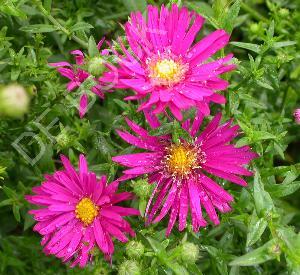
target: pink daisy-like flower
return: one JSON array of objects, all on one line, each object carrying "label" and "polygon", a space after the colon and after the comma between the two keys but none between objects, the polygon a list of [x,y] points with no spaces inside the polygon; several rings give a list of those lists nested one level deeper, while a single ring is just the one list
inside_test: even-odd
[{"label": "pink daisy-like flower", "polygon": [[81,154],[79,164],[79,172],[77,172],[65,156],[61,157],[65,170],[61,171],[57,171],[52,175],[45,175],[46,181],[40,186],[32,188],[35,195],[29,195],[25,198],[31,203],[40,206],[41,208],[28,211],[38,223],[34,226],[33,230],[41,234],[43,238],[41,243],[44,247],[44,251],[47,255],[51,254],[59,258],[64,262],[68,262],[73,260],[72,267],[78,265],[81,267],[85,266],[92,258],[91,252],[94,247],[98,247],[105,255],[106,259],[111,259],[114,249],[112,238],[115,238],[122,242],[127,242],[127,238],[124,233],[135,236],[134,232],[131,228],[129,223],[123,219],[123,216],[139,215],[139,211],[135,209],[118,206],[116,204],[122,201],[132,199],[134,194],[128,192],[116,193],[119,182],[117,181],[107,184],[107,179],[103,175],[99,181],[94,173],[89,171],[85,157]]},{"label": "pink daisy-like flower", "polygon": [[178,120],[182,119],[181,111],[195,107],[199,108],[203,114],[209,115],[209,102],[225,103],[225,97],[215,92],[227,89],[229,82],[218,77],[223,73],[233,70],[235,65],[227,63],[233,58],[232,54],[214,61],[208,60],[228,43],[230,36],[223,30],[217,30],[205,37],[197,43],[193,43],[204,22],[204,18],[194,12],[190,12],[184,7],[180,9],[174,3],[170,11],[162,5],[160,12],[157,7],[149,5],[146,21],[140,12],[132,13],[130,19],[125,25],[126,36],[130,49],[126,49],[119,39],[123,54],[114,53],[119,57],[118,68],[110,65],[110,71],[105,73],[102,80],[108,82],[116,82],[115,87],[133,89],[136,95],[127,97],[128,100],[139,100],[143,101],[138,110],[153,109],[155,114],[163,112],[168,108]]},{"label": "pink daisy-like flower", "polygon": [[294,112],[295,123],[296,122],[298,124],[300,124],[300,109],[296,109]]},{"label": "pink daisy-like flower", "polygon": [[221,113],[217,114],[199,135],[198,132],[204,116],[199,112],[194,121],[187,120],[182,124],[182,128],[187,131],[190,136],[189,140],[180,139],[179,143],[174,143],[171,136],[150,136],[148,132],[133,122],[127,119],[127,123],[137,136],[132,135],[128,132],[118,131],[120,137],[130,144],[148,151],[141,153],[113,157],[113,161],[131,168],[126,170],[120,180],[125,180],[147,174],[149,179],[149,183],[155,183],[156,186],[150,199],[146,211],[147,223],[156,223],[163,219],[169,211],[170,217],[166,234],[169,235],[177,219],[179,220],[179,230],[182,231],[186,226],[186,221],[189,208],[191,212],[192,225],[195,232],[208,224],[202,214],[202,208],[204,208],[210,220],[215,224],[220,224],[216,209],[223,213],[231,210],[230,204],[233,200],[232,196],[207,175],[210,174],[243,186],[247,186],[247,182],[239,176],[249,176],[253,174],[243,166],[258,156],[247,146],[237,148],[230,143],[238,134],[239,126],[232,126],[232,120],[220,125]]},{"label": "pink daisy-like flower", "polygon": [[[56,67],[58,72],[64,77],[68,78],[70,80],[67,86],[67,90],[70,92],[77,88],[81,86],[81,85],[87,78],[91,76],[91,74],[82,68],[86,65],[85,57],[83,52],[79,50],[74,50],[70,52],[73,56],[74,54],[76,64],[75,65],[65,62],[49,63],[49,66]],[[83,93],[80,98],[79,107],[79,112],[80,118],[83,118],[87,111],[88,107],[88,95],[85,93]],[[97,84],[92,87],[91,91],[98,96],[103,99],[104,98],[104,94],[102,90],[102,84],[97,77],[93,79]],[[99,52],[105,40],[105,39],[103,38],[97,45]],[[101,55],[108,55],[107,50],[101,50]]]}]

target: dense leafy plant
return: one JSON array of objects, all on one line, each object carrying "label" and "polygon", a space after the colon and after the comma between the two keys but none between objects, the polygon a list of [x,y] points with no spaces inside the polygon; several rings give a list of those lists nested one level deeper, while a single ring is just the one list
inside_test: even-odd
[{"label": "dense leafy plant", "polygon": [[[101,1],[81,0],[66,1],[36,0],[0,0],[0,81],[1,89],[11,83],[17,83],[25,88],[31,103],[27,114],[20,119],[1,116],[0,125],[0,274],[113,274],[117,272],[121,274],[222,274],[300,274],[300,214],[299,210],[300,142],[300,127],[294,123],[293,114],[295,108],[300,106],[300,72],[299,51],[300,37],[299,26],[300,22],[299,1],[295,0],[265,1],[261,0],[233,1],[226,0],[204,1],[105,0]],[[104,100],[97,99],[84,119],[79,118],[77,108],[80,93],[88,91],[91,83],[84,83],[76,93],[68,94],[65,87],[66,83],[48,63],[71,59],[69,51],[80,48],[91,58],[98,53],[95,42],[101,39],[103,35],[112,40],[123,33],[119,23],[124,23],[131,11],[140,10],[144,12],[147,4],[159,5],[164,4],[176,3],[184,5],[205,17],[208,23],[204,28],[204,33],[221,27],[233,35],[228,51],[234,52],[238,69],[226,76],[231,85],[226,93],[227,105],[213,107],[213,113],[221,109],[225,120],[234,117],[244,133],[238,142],[238,146],[249,145],[261,156],[252,163],[256,176],[248,180],[249,186],[243,189],[224,183],[227,190],[234,195],[233,212],[220,215],[221,223],[216,227],[211,225],[195,234],[190,225],[184,234],[174,229],[169,238],[165,237],[166,221],[145,228],[143,218],[130,218],[130,222],[137,233],[136,239],[124,246],[118,242],[111,266],[103,259],[102,254],[95,250],[95,262],[84,269],[71,269],[52,257],[46,257],[41,251],[40,238],[30,230],[34,222],[27,212],[30,207],[23,196],[30,193],[32,187],[41,183],[44,173],[51,173],[60,166],[58,154],[66,154],[75,164],[81,152],[87,155],[90,169],[99,175],[107,174],[111,182],[123,169],[111,161],[110,157],[134,151],[116,135],[116,129],[125,128],[124,115],[147,128],[142,112],[137,114],[135,103],[123,101],[122,91],[109,94]],[[140,209],[143,215],[151,189],[144,178],[122,184],[121,189],[134,192],[138,197],[130,206]],[[153,131],[153,136],[171,132],[180,134],[175,123],[166,123],[163,127]]]}]

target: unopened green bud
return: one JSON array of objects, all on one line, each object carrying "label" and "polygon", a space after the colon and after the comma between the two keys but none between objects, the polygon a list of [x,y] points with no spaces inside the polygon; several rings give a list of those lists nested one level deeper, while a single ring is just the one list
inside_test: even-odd
[{"label": "unopened green bud", "polygon": [[285,8],[281,8],[279,11],[279,15],[282,17],[285,17],[289,15],[289,10]]},{"label": "unopened green bud", "polygon": [[139,259],[144,253],[144,246],[141,242],[137,241],[131,241],[126,244],[126,253],[130,258]]},{"label": "unopened green bud", "polygon": [[88,63],[88,72],[92,74],[93,76],[98,77],[102,75],[106,68],[104,64],[105,60],[100,57],[93,57]]},{"label": "unopened green bud", "polygon": [[148,180],[146,179],[141,179],[134,181],[130,181],[133,183],[131,184],[134,190],[134,193],[139,197],[144,198],[149,197],[152,192],[152,185],[148,183]]},{"label": "unopened green bud", "polygon": [[108,275],[109,273],[109,272],[106,268],[102,267],[99,267],[95,269],[93,273],[95,275]]},{"label": "unopened green bud", "polygon": [[136,261],[132,260],[126,260],[119,266],[118,273],[120,275],[139,275],[141,274],[139,265]]},{"label": "unopened green bud", "polygon": [[62,131],[59,135],[56,136],[56,140],[59,146],[63,148],[68,147],[70,145],[71,139],[67,132],[66,131]]},{"label": "unopened green bud", "polygon": [[258,33],[260,29],[260,28],[259,24],[255,23],[252,23],[250,26],[250,31],[253,33]]},{"label": "unopened green bud", "polygon": [[269,248],[269,253],[277,257],[280,256],[281,252],[280,246],[277,244],[275,244]]},{"label": "unopened green bud", "polygon": [[26,91],[24,87],[18,84],[11,84],[0,88],[0,114],[6,116],[14,118],[19,118],[23,116],[28,110],[30,101],[29,96]]},{"label": "unopened green bud", "polygon": [[199,257],[199,250],[198,246],[193,243],[187,242],[186,242],[182,244],[181,259],[184,263],[188,263],[192,264],[196,262]]}]

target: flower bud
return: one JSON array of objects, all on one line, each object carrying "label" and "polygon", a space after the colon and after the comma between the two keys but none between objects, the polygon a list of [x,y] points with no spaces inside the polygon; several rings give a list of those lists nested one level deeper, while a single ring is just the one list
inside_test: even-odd
[{"label": "flower bud", "polygon": [[295,110],[294,113],[295,122],[298,124],[300,124],[300,108],[299,108]]},{"label": "flower bud", "polygon": [[259,32],[260,28],[259,24],[255,23],[252,23],[250,26],[250,31],[255,34]]},{"label": "flower bud", "polygon": [[199,250],[198,246],[193,243],[188,242],[184,242],[182,245],[181,256],[181,260],[185,263],[192,264],[196,262],[199,257]]},{"label": "flower bud", "polygon": [[62,131],[61,133],[56,136],[56,140],[58,144],[61,148],[64,148],[69,147],[70,144],[72,140],[68,133],[66,131]]},{"label": "flower bud", "polygon": [[93,274],[96,275],[108,275],[109,273],[109,272],[106,268],[102,267],[98,267],[94,270]]},{"label": "flower bud", "polygon": [[98,77],[102,75],[106,68],[104,64],[105,62],[105,60],[100,57],[95,57],[91,59],[90,60],[88,63],[88,72],[92,74],[93,76]]},{"label": "flower bud", "polygon": [[136,261],[132,260],[126,260],[119,266],[118,270],[118,274],[121,275],[139,275],[141,274],[139,265]]},{"label": "flower bud", "polygon": [[130,258],[139,259],[144,253],[144,246],[141,242],[137,241],[131,241],[126,244],[126,253]]},{"label": "flower bud", "polygon": [[146,179],[138,179],[140,180],[132,181],[131,180],[132,185],[131,183],[132,188],[133,186],[134,192],[138,197],[145,198],[149,196],[152,192],[152,185],[148,183],[148,180]]},{"label": "flower bud", "polygon": [[0,89],[0,113],[1,115],[8,116],[14,118],[19,118],[23,116],[28,110],[30,101],[29,97],[24,87],[18,84],[12,84],[5,86]]},{"label": "flower bud", "polygon": [[287,17],[289,14],[289,10],[285,8],[281,8],[279,11],[279,15],[282,17]]}]

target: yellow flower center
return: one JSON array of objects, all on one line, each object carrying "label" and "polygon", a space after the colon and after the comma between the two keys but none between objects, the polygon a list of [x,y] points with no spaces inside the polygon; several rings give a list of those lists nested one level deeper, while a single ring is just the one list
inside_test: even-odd
[{"label": "yellow flower center", "polygon": [[98,214],[99,210],[98,206],[96,206],[90,198],[84,198],[80,200],[80,201],[76,206],[75,212],[76,214],[76,218],[78,218],[86,226],[90,225]]},{"label": "yellow flower center", "polygon": [[166,157],[165,163],[167,167],[167,168],[173,175],[180,176],[182,177],[188,175],[193,169],[198,168],[199,168],[198,164],[197,151],[196,149],[188,145],[178,144],[172,144],[168,149],[168,153]]},{"label": "yellow flower center", "polygon": [[173,59],[159,59],[159,60],[155,62],[151,62],[149,68],[150,73],[149,75],[153,82],[157,85],[167,86],[171,86],[178,83],[179,82],[183,79],[187,70],[187,66],[178,61],[174,61]]}]

